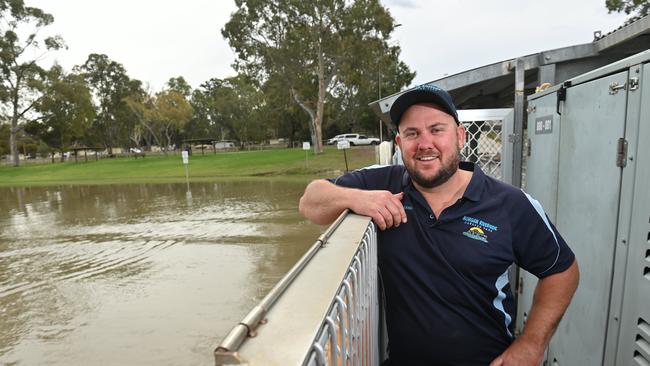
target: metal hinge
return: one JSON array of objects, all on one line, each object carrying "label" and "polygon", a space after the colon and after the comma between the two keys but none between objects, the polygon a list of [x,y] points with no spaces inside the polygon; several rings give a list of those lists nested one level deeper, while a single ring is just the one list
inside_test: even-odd
[{"label": "metal hinge", "polygon": [[620,84],[616,82],[613,82],[609,84],[609,94],[612,95],[617,94],[619,90],[625,90],[627,85],[627,83]]},{"label": "metal hinge", "polygon": [[618,139],[617,148],[617,154],[616,163],[617,167],[625,167],[627,163],[627,157],[628,143],[625,138],[620,138]]},{"label": "metal hinge", "polygon": [[632,91],[637,90],[639,87],[639,78],[637,77],[633,77],[629,79],[629,90]]}]

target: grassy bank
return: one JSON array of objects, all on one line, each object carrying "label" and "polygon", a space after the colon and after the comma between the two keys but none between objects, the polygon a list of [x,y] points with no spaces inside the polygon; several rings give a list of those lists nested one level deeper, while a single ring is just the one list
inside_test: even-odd
[{"label": "grassy bank", "polygon": [[[28,165],[19,167],[5,166],[0,167],[0,186],[52,185],[59,184],[100,184],[178,182],[185,181],[185,173],[180,154],[165,156],[151,156],[136,159],[129,157],[64,163]],[[327,146],[323,154],[315,155],[308,153],[308,163],[306,164],[305,151],[298,149],[283,149],[239,152],[195,154],[190,157],[189,172],[191,181],[230,179],[241,177],[255,177],[305,180],[322,177],[331,177],[341,174],[345,169],[343,152]],[[356,147],[346,151],[350,170],[374,164],[375,156],[373,147]]]}]

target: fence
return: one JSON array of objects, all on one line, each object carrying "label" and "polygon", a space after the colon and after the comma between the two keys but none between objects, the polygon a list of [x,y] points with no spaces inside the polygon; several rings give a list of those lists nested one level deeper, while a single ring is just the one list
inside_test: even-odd
[{"label": "fence", "polygon": [[473,162],[478,164],[486,174],[509,183],[512,182],[513,156],[511,136],[513,132],[513,109],[490,109],[488,110],[458,110],[459,118],[466,130],[466,145],[461,149],[462,159]]},{"label": "fence", "polygon": [[215,351],[215,365],[247,364],[251,366],[258,365],[378,365],[380,361],[379,302],[377,278],[377,243],[375,226],[368,218],[345,212],[316,242],[307,253],[263,300],[228,334]]},{"label": "fence", "polygon": [[379,343],[379,310],[377,278],[377,258],[376,253],[377,245],[375,225],[370,221],[360,246],[335,298],[314,342],[306,363],[308,365],[378,365],[380,360]]}]

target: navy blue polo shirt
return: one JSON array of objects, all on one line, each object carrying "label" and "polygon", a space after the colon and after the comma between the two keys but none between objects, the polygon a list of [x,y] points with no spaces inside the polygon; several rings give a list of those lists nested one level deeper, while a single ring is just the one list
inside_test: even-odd
[{"label": "navy blue polo shirt", "polygon": [[514,263],[540,278],[566,270],[573,263],[574,255],[548,218],[538,202],[521,190],[485,175],[479,167],[463,161],[460,168],[474,172],[463,197],[442,212],[439,218],[435,216],[422,194],[414,187],[404,166],[392,166],[354,171],[331,181],[340,186],[370,190],[387,190],[393,193],[405,192],[402,202],[409,221],[405,224],[379,232],[378,261],[386,299],[386,309],[391,365],[487,365],[513,342],[516,306],[508,276],[508,269]]}]

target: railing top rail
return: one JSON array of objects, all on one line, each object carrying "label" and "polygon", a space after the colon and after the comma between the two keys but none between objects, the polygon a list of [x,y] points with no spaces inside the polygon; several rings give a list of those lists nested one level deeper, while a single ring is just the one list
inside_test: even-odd
[{"label": "railing top rail", "polygon": [[[304,360],[348,269],[359,246],[369,222],[369,218],[347,213],[347,210],[335,221],[298,262],[269,293],[224,339],[215,351],[215,360],[217,365],[248,363],[250,365],[276,365],[299,364]],[[318,261],[310,261],[318,252]],[[254,341],[244,341],[251,337],[255,337]]]}]

